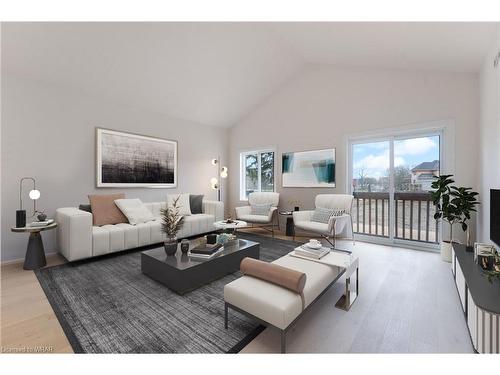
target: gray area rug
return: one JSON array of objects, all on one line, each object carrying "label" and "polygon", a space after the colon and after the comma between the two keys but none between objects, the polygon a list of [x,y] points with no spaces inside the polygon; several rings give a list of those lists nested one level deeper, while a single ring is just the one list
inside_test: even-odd
[{"label": "gray area rug", "polygon": [[[264,328],[241,314],[231,311],[229,330],[224,329],[223,286],[241,275],[238,271],[182,296],[178,295],[159,283],[142,274],[140,268],[140,249],[82,261],[64,264],[35,271],[37,277],[75,353],[225,353],[238,352]],[[242,233],[240,237],[260,243],[260,256],[262,260],[272,261],[291,251],[297,245],[292,242],[255,235]]]}]

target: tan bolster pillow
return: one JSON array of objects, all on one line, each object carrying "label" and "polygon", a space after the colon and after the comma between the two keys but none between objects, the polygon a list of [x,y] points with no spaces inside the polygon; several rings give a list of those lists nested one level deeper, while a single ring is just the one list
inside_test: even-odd
[{"label": "tan bolster pillow", "polygon": [[278,285],[295,292],[301,294],[304,288],[306,280],[306,274],[292,269],[273,264],[247,257],[241,261],[240,268],[241,272],[245,275],[252,276],[272,283]]}]

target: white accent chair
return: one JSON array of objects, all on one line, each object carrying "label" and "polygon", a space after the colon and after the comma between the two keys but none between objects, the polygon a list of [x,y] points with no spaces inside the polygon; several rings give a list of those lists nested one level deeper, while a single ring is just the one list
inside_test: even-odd
[{"label": "white accent chair", "polygon": [[[276,215],[279,202],[279,193],[271,192],[254,192],[249,194],[248,201],[249,205],[235,208],[237,220],[241,220],[252,224],[253,228],[255,224],[263,229],[270,230],[274,238],[274,229],[277,224],[279,230],[279,223],[277,215]],[[265,204],[270,204],[270,209],[267,215],[258,215],[252,214],[252,205],[262,205]]]},{"label": "white accent chair", "polygon": [[327,223],[323,223],[312,221],[314,210],[294,211],[293,214],[294,226],[299,229],[319,235],[327,240],[333,247],[337,238],[351,238],[354,242],[353,232],[352,213],[353,196],[345,194],[318,194],[315,199],[315,207],[331,209],[345,210],[345,214],[340,216],[332,216]]}]

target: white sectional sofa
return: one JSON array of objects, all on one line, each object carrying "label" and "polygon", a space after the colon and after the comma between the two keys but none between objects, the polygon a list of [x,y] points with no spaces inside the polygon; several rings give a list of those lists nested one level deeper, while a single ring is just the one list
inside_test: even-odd
[{"label": "white sectional sofa", "polygon": [[[57,234],[58,250],[68,261],[73,261],[158,243],[164,241],[165,235],[161,230],[160,209],[166,206],[166,202],[144,203],[157,219],[155,220],[135,225],[123,223],[113,225],[93,226],[92,214],[74,207],[60,208],[56,210],[56,221],[58,225]],[[210,232],[215,230],[213,223],[224,219],[224,207],[223,202],[203,200],[203,213],[185,216],[184,224],[177,237],[184,238]]]}]

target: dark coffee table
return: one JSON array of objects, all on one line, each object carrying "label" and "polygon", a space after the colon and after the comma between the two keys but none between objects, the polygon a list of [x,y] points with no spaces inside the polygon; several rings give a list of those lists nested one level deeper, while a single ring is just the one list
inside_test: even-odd
[{"label": "dark coffee table", "polygon": [[181,295],[238,270],[239,270],[242,259],[248,257],[259,259],[260,251],[260,247],[259,243],[242,239],[239,239],[237,244],[225,247],[223,251],[213,258],[205,260],[196,258],[191,258],[186,254],[182,254],[179,247],[175,256],[167,256],[163,246],[142,252],[141,255],[141,269],[142,273],[166,286],[170,289]]}]

